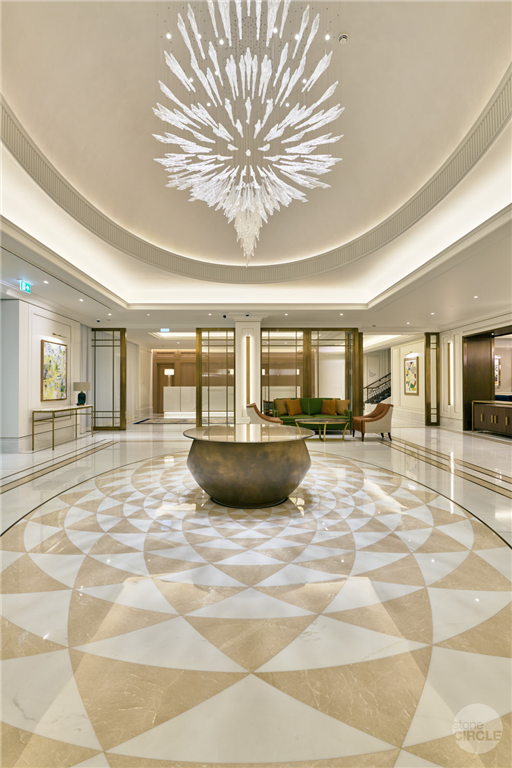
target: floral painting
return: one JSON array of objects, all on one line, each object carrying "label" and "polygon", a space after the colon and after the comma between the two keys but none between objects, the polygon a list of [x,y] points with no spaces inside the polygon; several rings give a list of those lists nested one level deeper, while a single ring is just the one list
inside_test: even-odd
[{"label": "floral painting", "polygon": [[418,357],[416,356],[413,358],[406,358],[404,362],[405,364],[405,395],[418,395]]},{"label": "floral painting", "polygon": [[42,372],[41,397],[42,401],[49,400],[65,400],[67,397],[67,345],[43,340],[41,344]]}]

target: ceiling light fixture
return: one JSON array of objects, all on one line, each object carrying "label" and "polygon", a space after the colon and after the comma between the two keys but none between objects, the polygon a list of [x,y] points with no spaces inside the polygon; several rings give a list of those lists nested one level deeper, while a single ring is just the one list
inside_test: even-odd
[{"label": "ceiling light fixture", "polygon": [[432,312],[429,314],[433,315],[436,313]]},{"label": "ceiling light fixture", "polygon": [[325,40],[327,41],[330,40],[330,34],[326,34],[325,36]]},{"label": "ceiling light fixture", "polygon": [[172,36],[171,33],[167,32],[169,33],[166,33],[166,38],[169,40],[171,40]]},{"label": "ceiling light fixture", "polygon": [[108,313],[109,318],[112,314],[113,313]]},{"label": "ceiling light fixture", "polygon": [[50,282],[46,280],[42,281],[45,283],[43,284],[47,284]]},{"label": "ceiling light fixture", "polygon": [[408,325],[411,323],[409,322],[405,323]]},{"label": "ceiling light fixture", "polygon": [[[208,50],[203,46],[192,6],[188,6],[186,17],[177,16],[177,26],[190,55],[188,73],[172,53],[164,51],[166,62],[175,79],[171,88],[160,81],[160,89],[173,104],[171,109],[158,104],[154,113],[175,131],[154,136],[162,143],[174,145],[175,150],[156,160],[167,169],[167,186],[188,192],[192,201],[202,201],[222,212],[235,227],[247,264],[253,256],[262,226],[274,212],[296,200],[306,202],[305,189],[325,188],[330,186],[319,179],[342,159],[326,153],[326,146],[342,138],[321,130],[339,118],[343,111],[341,105],[325,106],[335,93],[338,82],[320,84],[331,62],[332,51],[319,59],[308,79],[304,77],[308,64],[307,57],[320,26],[320,14],[310,19],[310,6],[305,7],[295,45],[284,33],[290,1],[270,0],[265,4],[257,0],[247,0],[248,12],[243,14],[241,0],[235,2],[236,18],[231,16],[229,3],[224,0],[209,0],[208,5],[211,28]],[[274,53],[269,47],[274,28],[284,40],[284,46]],[[281,109],[294,93],[298,98],[296,105],[283,115]],[[223,114],[216,119],[204,106],[206,98]],[[226,41],[228,50],[224,52],[219,49]],[[195,86],[191,71],[199,82]]]},{"label": "ceiling light fixture", "polygon": [[478,299],[479,298],[478,295],[473,296],[474,299]]},{"label": "ceiling light fixture", "polygon": [[285,316],[288,316],[288,313],[285,313]]},{"label": "ceiling light fixture", "polygon": [[340,313],[340,316],[343,316],[343,313]]},{"label": "ceiling light fixture", "polygon": [[85,300],[82,298],[80,298],[79,301],[82,302]]}]

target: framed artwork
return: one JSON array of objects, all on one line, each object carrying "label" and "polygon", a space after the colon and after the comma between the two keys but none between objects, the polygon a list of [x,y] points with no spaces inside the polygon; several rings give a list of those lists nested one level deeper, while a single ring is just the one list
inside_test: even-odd
[{"label": "framed artwork", "polygon": [[404,363],[404,387],[405,395],[419,395],[419,356],[405,358]]},{"label": "framed artwork", "polygon": [[64,400],[67,398],[67,345],[59,342],[42,340],[41,345],[41,401]]},{"label": "framed artwork", "polygon": [[494,373],[495,387],[500,389],[501,385],[501,356],[494,356]]}]

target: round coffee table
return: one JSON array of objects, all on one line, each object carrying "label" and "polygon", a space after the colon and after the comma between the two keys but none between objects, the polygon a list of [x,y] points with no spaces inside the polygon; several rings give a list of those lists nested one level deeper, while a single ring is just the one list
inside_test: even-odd
[{"label": "round coffee table", "polygon": [[215,502],[224,506],[239,508],[258,508],[272,506],[282,503],[304,478],[312,463],[304,441],[315,434],[311,430],[293,426],[244,424],[232,426],[217,425],[186,430],[184,436],[194,440],[186,464],[198,484]]},{"label": "round coffee table", "polygon": [[[346,429],[349,425],[349,420],[343,421],[339,419],[302,419],[296,420],[296,424],[306,426],[310,429],[317,426],[318,430],[319,438],[324,441],[326,440],[327,425],[332,424],[337,424],[341,430],[343,428],[342,440],[344,441]],[[323,438],[322,435],[322,426],[323,428]]]}]

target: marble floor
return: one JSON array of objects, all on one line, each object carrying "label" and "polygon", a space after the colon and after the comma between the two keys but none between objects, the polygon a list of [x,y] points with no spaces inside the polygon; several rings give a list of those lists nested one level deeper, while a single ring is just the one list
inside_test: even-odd
[{"label": "marble floor", "polygon": [[[498,477],[495,491],[379,441],[310,441],[313,465],[304,482],[284,505],[264,510],[231,510],[214,504],[198,487],[185,467],[188,445],[179,428],[142,426],[119,437],[104,435],[105,447],[42,476],[2,493],[5,519],[1,541],[2,701],[2,766],[32,768],[206,768],[263,766],[275,768],[337,768],[510,766],[511,746],[511,551],[505,540],[510,532],[511,501]],[[507,446],[488,446],[479,438],[418,429],[396,431],[399,439],[506,476]],[[486,739],[478,744],[461,739],[455,724],[468,718],[483,721]],[[29,468],[10,460],[10,472]]]}]

